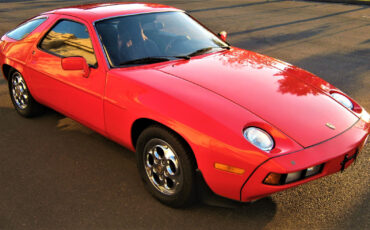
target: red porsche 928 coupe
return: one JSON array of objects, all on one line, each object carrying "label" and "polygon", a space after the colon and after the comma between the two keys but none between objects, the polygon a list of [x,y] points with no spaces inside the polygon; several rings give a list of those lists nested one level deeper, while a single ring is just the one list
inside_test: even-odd
[{"label": "red porsche 928 coupe", "polygon": [[213,196],[244,202],[253,201],[275,192],[296,186],[345,169],[353,162],[365,144],[370,130],[369,115],[358,103],[336,88],[313,74],[281,61],[256,53],[230,46],[226,41],[226,32],[214,34],[182,10],[160,4],[130,3],[112,3],[84,5],[54,10],[39,15],[23,23],[3,36],[0,43],[0,64],[3,74],[8,82],[10,96],[15,108],[20,115],[27,117],[35,116],[47,106],[87,126],[105,136],[136,152],[138,169],[148,191],[162,203],[175,207],[183,207],[193,202],[199,193],[199,187],[206,187]]}]

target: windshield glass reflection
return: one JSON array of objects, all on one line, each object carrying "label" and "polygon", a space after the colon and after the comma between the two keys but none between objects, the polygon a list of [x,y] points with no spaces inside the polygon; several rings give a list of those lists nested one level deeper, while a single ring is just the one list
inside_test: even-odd
[{"label": "windshield glass reflection", "polygon": [[96,27],[106,53],[109,59],[111,66],[119,66],[123,63],[132,63],[133,60],[145,59],[144,65],[148,63],[148,57],[181,57],[193,54],[199,55],[203,53],[217,51],[228,45],[203,27],[186,14],[181,12],[161,12],[119,17],[96,22]]}]

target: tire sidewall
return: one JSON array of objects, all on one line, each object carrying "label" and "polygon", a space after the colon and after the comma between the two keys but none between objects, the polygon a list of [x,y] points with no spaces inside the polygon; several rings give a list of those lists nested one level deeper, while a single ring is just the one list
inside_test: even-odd
[{"label": "tire sidewall", "polygon": [[[16,110],[21,116],[29,118],[38,115],[43,112],[43,106],[37,102],[35,101],[30,92],[27,84],[22,74],[18,71],[13,69],[9,74],[8,77],[8,84],[9,94],[11,98],[11,100]],[[28,100],[26,108],[23,109],[18,106],[14,99],[14,97],[12,91],[12,80],[15,76],[18,73],[23,80],[26,87],[27,92],[28,96]]]},{"label": "tire sidewall", "polygon": [[15,70],[14,70],[9,73],[9,78],[8,83],[9,93],[13,104],[17,112],[23,116],[27,116],[26,117],[30,115],[32,111],[31,109],[30,102],[31,100],[30,95],[27,84],[26,83],[27,93],[29,97],[27,107],[23,109],[18,106],[14,99],[14,97],[12,91],[12,81],[16,74],[19,74],[20,76],[23,80],[25,83],[25,81],[21,73]]},{"label": "tire sidewall", "polygon": [[[195,193],[195,177],[194,173],[195,171],[194,164],[191,159],[189,149],[184,145],[180,139],[176,137],[173,133],[168,130],[161,127],[153,126],[143,131],[139,137],[137,143],[137,152],[136,150],[137,165],[140,175],[143,181],[145,186],[150,193],[161,202],[167,205],[174,207],[182,207],[186,206],[191,203],[194,199]],[[172,195],[168,195],[164,194],[157,190],[149,179],[145,170],[144,163],[145,150],[148,148],[147,143],[153,139],[159,139],[164,141],[169,144],[171,148],[175,151],[179,161],[181,173],[183,174],[183,181],[179,191]]]}]

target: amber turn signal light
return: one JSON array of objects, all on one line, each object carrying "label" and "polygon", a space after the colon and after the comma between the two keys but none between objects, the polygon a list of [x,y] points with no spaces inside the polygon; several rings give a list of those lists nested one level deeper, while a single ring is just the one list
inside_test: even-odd
[{"label": "amber turn signal light", "polygon": [[298,171],[292,172],[287,174],[269,173],[265,179],[263,181],[264,184],[273,185],[282,185],[291,183],[308,178],[309,177],[319,174],[322,171],[324,164],[314,166]]},{"label": "amber turn signal light", "polygon": [[265,184],[276,185],[280,184],[281,176],[283,175],[275,173],[271,173],[265,178],[264,182]]},{"label": "amber turn signal light", "polygon": [[241,174],[240,175],[244,173],[246,171],[243,169],[239,168],[223,164],[219,163],[215,163],[214,166],[217,169],[224,171],[233,173],[237,174]]}]

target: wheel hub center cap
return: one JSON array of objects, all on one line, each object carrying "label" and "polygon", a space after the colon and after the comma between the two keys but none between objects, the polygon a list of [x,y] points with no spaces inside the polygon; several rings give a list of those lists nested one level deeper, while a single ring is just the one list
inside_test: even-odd
[{"label": "wheel hub center cap", "polygon": [[163,168],[164,170],[163,166],[159,165],[157,165],[156,170],[159,174],[162,174],[163,172]]},{"label": "wheel hub center cap", "polygon": [[15,92],[16,96],[20,96],[21,92],[21,90],[19,86],[18,85],[15,89]]}]

